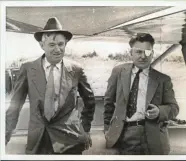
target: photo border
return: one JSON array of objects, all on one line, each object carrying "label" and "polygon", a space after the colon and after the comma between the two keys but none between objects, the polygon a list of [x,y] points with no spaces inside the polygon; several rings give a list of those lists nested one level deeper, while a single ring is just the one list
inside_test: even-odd
[{"label": "photo border", "polygon": [[[0,62],[1,70],[1,124],[1,143],[5,143],[5,87],[5,65],[6,43],[6,7],[15,6],[24,6],[22,7],[31,6],[85,6],[150,6],[181,6],[185,5],[186,7],[186,2],[184,1],[158,1],[99,1],[95,0],[93,1],[87,1],[89,2],[83,1],[0,1],[0,5],[1,17],[0,16],[1,24],[0,28],[1,32],[0,31],[1,38],[0,42],[1,64]],[[72,156],[68,155],[11,155],[5,154],[5,144],[1,144],[1,159],[6,160],[61,160],[114,160],[150,160],[154,159],[165,160],[169,159],[174,160],[181,160],[186,159],[186,155],[168,155],[164,156],[160,155],[141,156],[107,155],[76,155]]]}]

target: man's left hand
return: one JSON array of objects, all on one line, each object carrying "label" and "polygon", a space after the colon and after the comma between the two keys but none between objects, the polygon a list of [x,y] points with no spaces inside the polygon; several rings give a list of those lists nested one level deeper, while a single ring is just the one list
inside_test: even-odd
[{"label": "man's left hand", "polygon": [[149,104],[149,108],[146,112],[145,115],[147,118],[152,120],[157,118],[159,115],[159,109],[156,105],[152,104]]}]

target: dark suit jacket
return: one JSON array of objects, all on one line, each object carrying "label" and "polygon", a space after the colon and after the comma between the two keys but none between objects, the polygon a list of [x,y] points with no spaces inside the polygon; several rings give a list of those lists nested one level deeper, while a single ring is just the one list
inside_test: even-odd
[{"label": "dark suit jacket", "polygon": [[[150,68],[148,85],[147,89],[146,104],[146,110],[150,103],[158,106],[160,111],[158,121],[152,121],[146,120],[145,126],[146,134],[148,145],[149,150],[151,154],[168,154],[170,150],[167,127],[165,122],[176,117],[179,111],[179,108],[175,99],[173,88],[170,77],[155,70]],[[108,85],[107,90],[105,94],[104,105],[105,109],[104,114],[104,125],[105,131],[109,130],[106,134],[106,141],[107,147],[112,147],[117,141],[124,127],[124,121],[126,117],[127,104],[129,95],[131,79],[131,73],[133,64],[127,63],[114,67],[111,75],[108,81]]]},{"label": "dark suit jacket", "polygon": [[[26,153],[32,154],[36,153],[37,149],[42,137],[44,130],[47,130],[51,139],[53,146],[59,148],[53,150],[56,152],[61,151],[62,147],[68,145],[75,145],[81,142],[83,139],[79,140],[79,136],[83,135],[84,131],[88,132],[91,127],[91,121],[93,120],[93,116],[95,108],[95,99],[93,93],[82,68],[76,63],[69,60],[63,59],[62,73],[61,78],[61,92],[60,105],[54,117],[49,123],[44,116],[44,99],[46,86],[46,82],[45,73],[42,64],[42,60],[43,56],[36,60],[35,61],[26,63],[21,66],[20,73],[15,86],[13,97],[12,97],[10,106],[6,113],[6,141],[9,140],[12,132],[15,128],[18,120],[20,111],[24,103],[27,96],[28,95],[30,103],[30,119],[29,124],[27,144]],[[84,106],[83,110],[81,114],[81,120],[79,119],[79,115],[76,109],[77,101],[77,90],[84,101]]]}]

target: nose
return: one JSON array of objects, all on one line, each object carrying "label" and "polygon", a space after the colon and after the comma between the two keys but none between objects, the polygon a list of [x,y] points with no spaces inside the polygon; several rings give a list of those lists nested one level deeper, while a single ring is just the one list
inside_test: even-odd
[{"label": "nose", "polygon": [[141,58],[144,58],[142,59],[146,58],[145,52],[144,51],[141,55]]},{"label": "nose", "polygon": [[55,50],[55,52],[60,52],[60,47],[56,45]]}]

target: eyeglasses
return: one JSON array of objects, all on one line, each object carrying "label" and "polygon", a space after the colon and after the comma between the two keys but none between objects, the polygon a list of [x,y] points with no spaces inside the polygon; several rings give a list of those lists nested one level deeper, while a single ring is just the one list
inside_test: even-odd
[{"label": "eyeglasses", "polygon": [[148,50],[146,48],[146,50],[138,48],[132,48],[131,50],[132,52],[140,55],[144,53],[146,57],[147,55],[147,57],[150,56],[153,52],[153,50],[152,49]]}]

